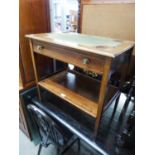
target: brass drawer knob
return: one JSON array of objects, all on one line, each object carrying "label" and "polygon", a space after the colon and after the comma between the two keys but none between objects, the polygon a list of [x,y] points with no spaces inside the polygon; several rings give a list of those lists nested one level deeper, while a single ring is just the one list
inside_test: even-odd
[{"label": "brass drawer knob", "polygon": [[38,50],[42,50],[44,47],[40,45],[38,45],[37,48]]},{"label": "brass drawer knob", "polygon": [[89,64],[89,62],[90,62],[88,58],[84,58],[82,61],[83,64]]}]

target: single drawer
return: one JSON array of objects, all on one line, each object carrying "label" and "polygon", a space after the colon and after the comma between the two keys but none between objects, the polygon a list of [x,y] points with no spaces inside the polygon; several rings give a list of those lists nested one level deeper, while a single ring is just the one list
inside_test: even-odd
[{"label": "single drawer", "polygon": [[84,69],[87,70],[95,72],[102,75],[106,57],[99,57],[95,55],[87,54],[86,54],[79,50],[66,47],[62,46],[61,47],[57,45],[53,44],[50,44],[38,41],[33,41],[33,48],[34,52],[41,54],[45,56],[49,57],[62,61],[66,63],[72,64],[76,66]]}]

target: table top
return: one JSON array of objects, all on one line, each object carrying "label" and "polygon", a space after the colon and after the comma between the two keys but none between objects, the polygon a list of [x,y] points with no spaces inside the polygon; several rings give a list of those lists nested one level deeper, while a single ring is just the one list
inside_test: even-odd
[{"label": "table top", "polygon": [[[28,104],[32,103],[36,105],[45,111],[50,116],[55,119],[66,127],[89,145],[94,149],[101,153],[101,154],[106,155],[108,154],[111,155],[125,154],[132,155],[134,154],[134,150],[131,150],[131,148],[119,148],[116,144],[116,137],[125,126],[124,126],[128,117],[134,106],[133,102],[129,102],[127,106],[127,104],[125,104],[126,95],[122,94],[119,100],[119,102],[116,108],[116,110],[114,110],[115,105],[114,104],[115,102],[112,103],[109,108],[105,111],[103,116],[102,117],[100,126],[97,137],[95,140],[93,136],[92,137],[94,126],[94,122],[95,120],[91,117],[79,111],[68,104],[60,101],[62,100],[56,97],[57,96],[52,95],[48,92],[42,92],[43,98],[42,104],[37,98],[37,91],[36,87],[29,89],[19,94],[23,97],[23,98],[25,106]],[[33,140],[34,141],[36,141],[35,136]],[[87,127],[84,125],[87,124]]]},{"label": "table top", "polygon": [[71,48],[81,50],[88,53],[91,53],[104,56],[111,57],[113,58],[132,48],[134,46],[134,42],[130,41],[122,40],[118,39],[114,39],[105,37],[93,36],[84,34],[76,33],[41,33],[39,34],[34,34],[26,35],[27,38],[34,39],[36,40],[45,42]]},{"label": "table top", "polygon": [[[54,96],[52,96],[47,92],[43,94],[43,101],[41,102],[36,98],[32,98],[32,103],[36,105],[40,108],[44,110],[50,116],[59,122],[85,142],[98,152],[99,152],[103,155],[114,155],[118,154],[117,150],[116,139],[117,134],[119,134],[125,124],[125,120],[129,115],[133,107],[133,103],[129,106],[125,114],[126,115],[121,115],[122,111],[124,111],[124,104],[126,98],[124,94],[120,99],[119,103],[116,108],[116,112],[114,109],[114,101],[113,103],[104,113],[101,120],[101,124],[96,138],[93,137],[94,126],[94,122],[95,120],[91,117],[79,111],[68,104],[65,104],[65,102],[58,98]],[[120,154],[126,154],[131,155],[134,153],[130,150],[126,149],[121,150],[122,149],[119,150]],[[122,116],[123,120],[120,120],[120,116]],[[84,125],[87,124],[87,127]]]}]

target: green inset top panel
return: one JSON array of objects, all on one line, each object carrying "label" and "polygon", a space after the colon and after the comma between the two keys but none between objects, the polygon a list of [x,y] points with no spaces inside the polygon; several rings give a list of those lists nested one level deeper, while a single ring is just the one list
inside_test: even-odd
[{"label": "green inset top panel", "polygon": [[62,41],[67,43],[67,42],[85,46],[95,47],[100,46],[106,46],[115,47],[121,44],[119,41],[109,38],[100,37],[96,36],[84,35],[84,34],[68,33],[53,33],[48,36],[48,37],[52,39]]}]

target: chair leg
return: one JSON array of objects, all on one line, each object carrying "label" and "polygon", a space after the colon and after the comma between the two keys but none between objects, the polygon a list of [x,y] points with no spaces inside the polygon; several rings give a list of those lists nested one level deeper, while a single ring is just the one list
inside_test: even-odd
[{"label": "chair leg", "polygon": [[37,155],[40,155],[42,147],[42,143],[41,145],[40,143]]},{"label": "chair leg", "polygon": [[78,140],[77,136],[74,135],[69,141],[66,145],[62,150],[60,153],[60,155],[62,155],[66,153],[74,143]]},{"label": "chair leg", "polygon": [[115,101],[114,109],[114,113],[115,113],[119,102],[120,96],[122,94],[120,94]]},{"label": "chair leg", "polygon": [[78,143],[78,152],[80,152],[80,141],[79,137],[77,141]]},{"label": "chair leg", "polygon": [[61,148],[57,147],[57,155],[61,154],[60,153],[60,149]]}]

